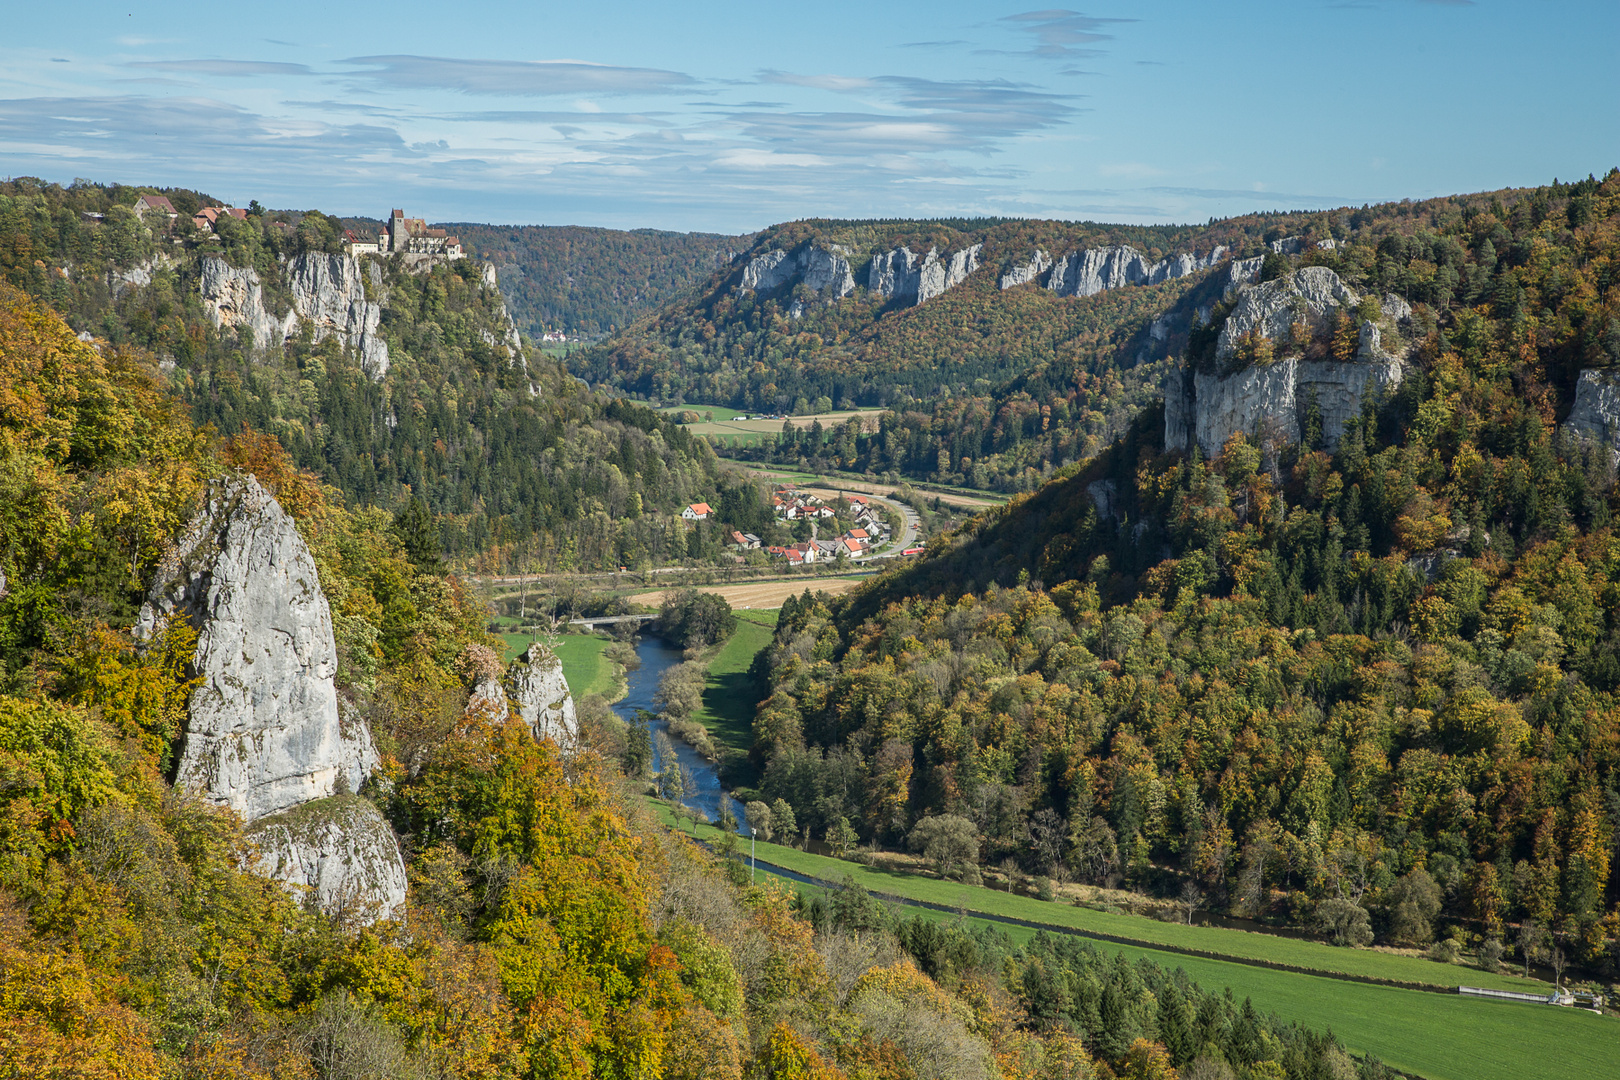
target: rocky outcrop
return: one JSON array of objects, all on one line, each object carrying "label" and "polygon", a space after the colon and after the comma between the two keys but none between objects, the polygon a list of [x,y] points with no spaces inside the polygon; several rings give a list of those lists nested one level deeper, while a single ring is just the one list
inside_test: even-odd
[{"label": "rocky outcrop", "polygon": [[868,267],[868,290],[891,299],[921,304],[958,285],[978,268],[982,243],[951,253],[942,260],[936,248],[932,248],[924,255],[918,255],[905,246],[875,256]]},{"label": "rocky outcrop", "polygon": [[561,661],[547,648],[538,642],[532,644],[509,668],[505,680],[507,694],[536,739],[551,738],[562,748],[571,748],[578,738],[578,728],[574,703],[563,675]]},{"label": "rocky outcrop", "polygon": [[[288,264],[288,280],[296,316],[312,325],[314,342],[336,335],[359,356],[363,370],[375,380],[383,378],[389,367],[388,345],[380,336],[382,277],[378,264],[369,260],[364,262],[351,255],[307,253],[294,257]],[[368,299],[368,283],[373,298]]]},{"label": "rocky outcrop", "polygon": [[[1072,252],[1056,261],[1047,282],[1047,289],[1060,296],[1090,296],[1105,291],[1133,285],[1153,285],[1190,275],[1216,265],[1225,258],[1228,249],[1218,246],[1205,256],[1183,253],[1152,262],[1143,253],[1127,244]],[[1003,288],[1012,287],[1003,276]],[[1026,268],[1035,264],[1034,259]]]},{"label": "rocky outcrop", "polygon": [[353,794],[314,801],[256,821],[246,834],[257,850],[249,868],[309,898],[323,912],[349,924],[362,925],[403,914],[407,897],[407,875],[398,844],[388,823],[372,803]]},{"label": "rocky outcrop", "polygon": [[[374,379],[382,379],[389,367],[388,346],[380,335],[382,277],[376,264],[347,255],[305,253],[285,262],[285,274],[293,305],[286,315],[277,318],[265,305],[261,279],[253,267],[233,267],[217,256],[201,260],[199,289],[206,313],[217,328],[236,328],[248,334],[256,351],[279,346],[305,321],[311,324],[315,342],[334,335],[358,355],[363,369]],[[366,295],[369,281],[372,296]]]},{"label": "rocky outcrop", "polygon": [[1001,290],[1006,290],[1035,281],[1051,267],[1052,261],[1047,252],[1037,248],[1026,262],[1010,266],[1002,275],[998,283]]},{"label": "rocky outcrop", "polygon": [[1325,267],[1309,267],[1244,292],[1223,326],[1217,345],[1217,360],[1227,360],[1234,354],[1239,340],[1253,331],[1270,340],[1280,340],[1288,336],[1296,322],[1304,321],[1314,331],[1320,330],[1329,313],[1341,307],[1352,307],[1359,303],[1359,297],[1342,282],[1334,271]]},{"label": "rocky outcrop", "polygon": [[212,485],[206,504],[163,561],[136,625],[136,638],[149,641],[162,621],[185,618],[199,631],[191,666],[200,683],[191,693],[175,784],[215,804],[232,809],[259,834],[263,872],[287,883],[313,888],[324,909],[329,900],[352,918],[367,910],[382,918],[404,902],[403,868],[393,836],[374,808],[341,798],[359,790],[379,760],[364,720],[341,715],[334,680],[337,658],[331,615],[312,556],[289,516],[253,476],[233,476]]},{"label": "rocky outcrop", "polygon": [[1402,358],[1384,348],[1384,334],[1397,334],[1401,322],[1412,314],[1404,301],[1390,295],[1381,303],[1380,320],[1362,320],[1357,353],[1350,360],[1292,357],[1232,370],[1241,340],[1251,334],[1276,342],[1291,339],[1295,325],[1303,322],[1310,336],[1321,337],[1338,311],[1358,309],[1362,299],[1326,267],[1307,267],[1280,279],[1244,290],[1221,330],[1216,346],[1214,371],[1173,371],[1165,388],[1165,439],[1167,449],[1190,450],[1195,444],[1207,455],[1215,455],[1232,435],[1240,432],[1265,442],[1295,443],[1301,440],[1313,409],[1319,418],[1324,446],[1335,449],[1349,419],[1359,414],[1365,396],[1385,393],[1399,383],[1404,373]]},{"label": "rocky outcrop", "polygon": [[265,307],[260,277],[252,267],[234,267],[217,257],[207,257],[201,261],[199,288],[205,311],[215,327],[237,329],[251,338],[253,348],[260,350],[280,345],[296,325],[297,317],[293,311],[278,319]]},{"label": "rocky outcrop", "polygon": [[173,268],[175,262],[166,256],[160,254],[127,268],[110,268],[107,273],[108,285],[115,299],[121,297],[133,289],[150,285],[155,273]]},{"label": "rocky outcrop", "polygon": [[1620,369],[1590,369],[1582,371],[1577,382],[1575,402],[1564,427],[1567,432],[1578,438],[1593,441],[1611,451],[1620,462]]},{"label": "rocky outcrop", "polygon": [[855,280],[845,249],[835,244],[827,250],[809,243],[792,254],[783,250],[773,250],[754,257],[744,266],[738,289],[744,291],[768,292],[791,283],[802,282],[809,288],[834,300],[848,296],[855,291]]},{"label": "rocky outcrop", "polygon": [[215,483],[203,510],[164,561],[137,622],[137,637],[148,637],[162,618],[187,618],[200,632],[192,667],[202,683],[191,693],[188,724],[175,782],[251,821],[334,793],[341,785],[356,791],[379,760],[363,722],[340,723],[334,678],[337,660],[331,615],[312,558],[293,521],[252,475]]},{"label": "rocky outcrop", "polygon": [[498,725],[505,722],[510,715],[510,708],[504,686],[498,678],[484,677],[476,682],[469,694],[467,714],[478,716]]}]

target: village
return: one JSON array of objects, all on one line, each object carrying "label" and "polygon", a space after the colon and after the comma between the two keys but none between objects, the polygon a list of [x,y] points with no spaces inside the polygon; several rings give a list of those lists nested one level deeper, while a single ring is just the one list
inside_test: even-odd
[{"label": "village", "polygon": [[[376,233],[345,230],[343,235],[344,253],[355,256],[399,254],[451,261],[467,258],[467,253],[459,237],[441,228],[430,228],[424,219],[406,217],[402,209],[394,208]],[[155,223],[162,222],[166,232],[181,215],[168,197],[144,193],[132,207],[137,216]],[[224,206],[208,206],[200,209],[191,216],[191,223],[200,233],[214,233],[221,217],[247,218],[249,209]],[[88,216],[99,220],[103,215],[93,214]]]},{"label": "village", "polygon": [[[831,505],[815,494],[790,487],[779,487],[773,490],[771,501],[777,521],[807,535],[792,545],[767,545],[758,535],[731,529],[726,535],[726,546],[743,558],[751,551],[762,551],[771,558],[785,561],[791,567],[865,558],[891,542],[892,527],[881,514],[876,500],[848,493]],[[709,520],[715,511],[706,503],[688,505],[682,513],[683,519],[690,521]],[[835,537],[822,539],[819,534],[823,525],[836,529],[841,518],[851,526]]]}]

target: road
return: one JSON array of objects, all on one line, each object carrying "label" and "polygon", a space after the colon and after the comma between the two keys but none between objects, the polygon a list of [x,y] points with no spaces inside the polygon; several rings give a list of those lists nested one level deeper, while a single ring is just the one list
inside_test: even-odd
[{"label": "road", "polygon": [[871,561],[896,557],[917,544],[921,535],[920,517],[910,506],[887,497],[866,491],[842,487],[835,484],[825,484],[812,487],[806,486],[799,489],[826,499],[835,499],[849,494],[857,495],[870,502],[881,502],[903,518],[903,529],[898,542],[888,545],[882,549],[851,558],[851,562]]}]

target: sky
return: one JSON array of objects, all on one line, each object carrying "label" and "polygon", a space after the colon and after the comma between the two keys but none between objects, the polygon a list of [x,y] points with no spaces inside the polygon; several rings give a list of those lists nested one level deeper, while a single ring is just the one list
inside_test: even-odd
[{"label": "sky", "polygon": [[1118,1],[1080,11],[983,2],[735,2],[317,3],[230,4],[8,0],[0,42],[0,175],[199,188],[229,202],[382,217],[394,206],[430,220],[742,232],[798,218],[1018,216],[1144,223],[1195,222],[1258,210],[1308,209],[1519,186],[1603,173],[1620,162],[1620,3],[1482,0]]}]

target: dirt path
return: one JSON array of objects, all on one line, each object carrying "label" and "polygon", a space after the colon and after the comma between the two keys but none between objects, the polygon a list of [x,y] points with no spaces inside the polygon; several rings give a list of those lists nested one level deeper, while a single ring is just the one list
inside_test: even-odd
[{"label": "dirt path", "polygon": [[[831,595],[841,595],[860,585],[865,579],[823,579],[806,578],[797,580],[764,582],[730,585],[695,586],[699,592],[719,594],[734,608],[769,610],[779,608],[788,595],[799,595],[808,588],[812,592],[825,592]],[[657,607],[663,603],[666,592],[659,590],[631,595],[625,598],[630,603]]]}]

